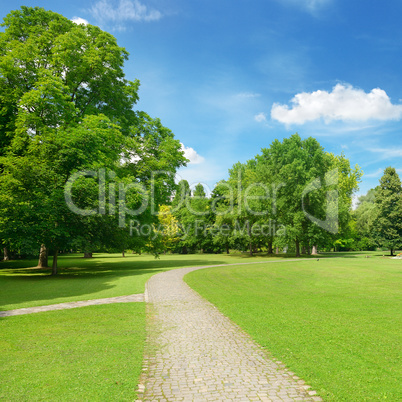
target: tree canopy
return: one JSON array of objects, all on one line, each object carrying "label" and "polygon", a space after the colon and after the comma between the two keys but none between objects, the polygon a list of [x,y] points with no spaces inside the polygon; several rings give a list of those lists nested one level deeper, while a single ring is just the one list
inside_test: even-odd
[{"label": "tree canopy", "polygon": [[[180,144],[171,131],[142,111],[133,110],[138,98],[139,81],[126,79],[123,68],[129,53],[123,48],[118,46],[115,37],[95,26],[76,24],[59,14],[36,7],[23,7],[7,15],[2,25],[5,29],[0,35],[0,153],[1,183],[0,207],[1,211],[0,230],[2,244],[17,249],[31,249],[44,244],[54,252],[54,274],[57,267],[57,251],[77,243],[78,238],[85,249],[95,244],[99,245],[116,234],[122,244],[121,231],[128,223],[131,211],[139,211],[138,206],[144,206],[136,218],[149,225],[156,222],[159,205],[166,203],[175,187],[174,177],[177,169],[186,163]],[[150,244],[140,236],[136,243]],[[97,211],[95,215],[91,213],[77,213],[77,211]],[[66,199],[66,185],[69,189]],[[70,181],[77,174],[76,180]]]},{"label": "tree canopy", "polygon": [[392,256],[395,249],[402,246],[402,192],[401,181],[395,169],[391,167],[387,167],[385,170],[383,175],[380,180],[380,183],[375,194],[375,203],[377,210],[377,215],[373,226],[376,238],[379,244],[390,249]]}]

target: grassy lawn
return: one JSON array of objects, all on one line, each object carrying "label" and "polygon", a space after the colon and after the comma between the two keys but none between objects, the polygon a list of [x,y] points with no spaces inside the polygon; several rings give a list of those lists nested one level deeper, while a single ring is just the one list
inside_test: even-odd
[{"label": "grassy lawn", "polygon": [[[17,401],[59,400],[64,401],[87,400],[96,401],[135,400],[138,381],[142,366],[145,336],[145,303],[128,303],[86,307],[61,311],[46,312],[29,315],[0,318],[0,400]],[[50,277],[50,269],[42,270],[32,268],[38,261],[13,261],[0,263],[0,310],[4,310],[65,302],[143,293],[146,281],[154,274],[171,269],[189,266],[223,264],[250,261],[246,255],[167,255],[155,260],[152,256],[130,255],[123,259],[120,255],[99,254],[89,260],[75,255],[60,256],[60,276]],[[262,257],[254,257],[251,261],[261,261]]]},{"label": "grassy lawn", "polygon": [[[209,255],[205,254],[179,255],[161,255],[159,260],[149,255],[128,255],[123,259],[120,254],[95,254],[93,259],[85,259],[80,255],[67,255],[59,257],[59,275],[55,277],[50,276],[50,269],[40,270],[32,267],[37,264],[37,260],[0,262],[0,310],[6,310],[59,303],[143,293],[146,281],[153,275],[159,272],[182,267],[233,263],[248,261],[249,257],[245,255]],[[249,260],[256,261],[261,260],[265,257],[254,257]]]},{"label": "grassy lawn", "polygon": [[372,258],[347,254],[346,258],[274,263],[234,267],[226,267],[200,270],[189,274],[185,277],[186,282],[238,324],[272,355],[315,388],[326,401],[370,401],[386,399],[392,401],[402,401],[401,350],[402,318],[401,285],[402,261],[379,258],[372,253]]},{"label": "grassy lawn", "polygon": [[135,401],[138,380],[141,370],[145,338],[145,303],[127,303],[120,304],[93,306],[68,310],[48,312],[4,318],[0,318],[0,400],[9,401],[36,401],[43,400],[74,401],[78,400],[105,401]]}]

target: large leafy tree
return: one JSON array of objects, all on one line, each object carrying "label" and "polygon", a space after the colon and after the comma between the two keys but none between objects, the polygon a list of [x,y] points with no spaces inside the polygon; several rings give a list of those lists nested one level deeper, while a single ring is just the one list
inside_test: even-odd
[{"label": "large leafy tree", "polygon": [[361,169],[358,165],[351,167],[350,162],[343,154],[339,155],[335,155],[331,153],[329,156],[331,161],[330,168],[335,173],[334,178],[336,183],[337,199],[337,222],[338,230],[334,233],[325,233],[325,236],[321,236],[321,244],[324,244],[326,238],[328,244],[332,243],[335,247],[335,249],[339,246],[350,247],[354,242],[355,233],[354,222],[352,218],[352,199],[354,192],[358,190],[358,186],[363,173]]},{"label": "large leafy tree", "polygon": [[[115,37],[95,26],[77,25],[61,15],[39,8],[23,7],[7,15],[2,25],[5,29],[0,35],[0,163],[2,192],[0,202],[1,213],[0,230],[3,242],[20,248],[46,246],[53,249],[55,266],[58,248],[67,246],[75,237],[98,244],[108,237],[102,230],[91,231],[95,226],[109,231],[109,238],[115,233],[121,238],[122,233],[118,230],[130,217],[124,213],[118,220],[116,214],[121,202],[132,209],[146,197],[152,198],[139,219],[148,224],[156,222],[159,205],[166,203],[175,186],[174,179],[175,170],[186,162],[179,143],[170,130],[162,126],[161,122],[133,109],[138,97],[139,82],[125,79],[123,65],[129,54],[118,46]],[[83,206],[95,208],[106,216],[91,219],[76,214],[65,204],[64,189],[71,175],[82,170],[95,171],[100,169],[112,172],[106,179],[110,194],[123,188],[124,200],[117,201],[116,195],[109,196],[109,204],[98,197],[99,176],[82,178],[76,182],[73,191],[74,201]],[[115,213],[116,220],[109,219]],[[114,187],[110,190],[111,180]]]},{"label": "large leafy tree", "polygon": [[232,205],[231,209],[224,205],[223,212],[219,218],[221,225],[226,223],[233,229],[231,235],[231,242],[238,248],[247,248],[251,257],[255,249],[260,246],[267,246],[272,248],[272,240],[268,233],[264,237],[262,227],[265,227],[269,217],[271,200],[269,190],[266,185],[270,184],[262,181],[257,168],[258,164],[256,160],[252,159],[243,164],[239,162],[233,165],[229,172],[229,178],[227,183],[226,194],[227,199]]},{"label": "large leafy tree", "polygon": [[402,192],[401,181],[395,169],[391,167],[387,167],[385,170],[383,175],[380,180],[380,185],[377,187],[375,197],[375,202],[377,210],[377,216],[373,226],[376,238],[380,246],[389,248],[392,256],[396,248],[402,247]]},{"label": "large leafy tree", "polygon": [[27,124],[33,134],[40,134],[43,128],[79,121],[83,116],[102,113],[126,130],[131,126],[135,117],[132,107],[138,99],[137,93],[139,82],[125,80],[123,65],[129,54],[122,48],[118,46],[115,37],[95,26],[76,24],[59,14],[36,7],[32,8],[24,6],[6,16],[2,25],[6,30],[0,34],[0,80],[2,90],[0,96],[3,122],[1,134],[10,137],[17,120],[22,120],[21,125]]},{"label": "large leafy tree", "polygon": [[315,139],[309,138],[302,140],[297,133],[282,141],[275,140],[270,147],[262,150],[262,154],[259,158],[260,164],[264,165],[265,176],[270,177],[275,189],[275,208],[278,222],[286,226],[286,237],[295,244],[296,255],[300,256],[300,245],[310,246],[310,238],[313,232],[317,229],[312,221],[307,217],[307,213],[321,220],[325,220],[325,186],[312,187],[311,191],[305,192],[308,185],[315,182],[324,183],[326,174],[330,166],[330,159],[328,155]]}]

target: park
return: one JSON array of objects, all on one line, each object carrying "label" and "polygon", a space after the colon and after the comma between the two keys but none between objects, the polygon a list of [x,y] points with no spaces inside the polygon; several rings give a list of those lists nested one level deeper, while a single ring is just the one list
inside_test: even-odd
[{"label": "park", "polygon": [[[1,295],[1,310],[7,310],[144,293],[146,281],[155,274],[186,267],[216,265],[222,266],[198,270],[185,276],[185,282],[232,320],[262,347],[269,359],[275,358],[305,381],[325,400],[397,400],[400,390],[400,371],[398,367],[400,348],[400,260],[393,260],[377,252],[326,253],[318,258],[304,258],[295,262],[294,256],[250,256],[242,254],[202,255],[166,255],[157,260],[152,256],[101,254],[87,260],[80,255],[60,256],[60,272],[58,277],[49,276],[49,269],[33,269],[29,267],[35,261],[11,261],[0,271]],[[138,397],[138,386],[144,365],[143,358],[146,351],[146,306],[144,302],[99,305],[0,318],[2,352],[0,397],[5,400],[78,400],[133,400]],[[238,263],[243,265],[224,266]]]},{"label": "park", "polygon": [[[226,175],[219,170],[213,187],[181,177],[178,173],[203,161],[192,148],[186,147],[160,119],[138,109],[140,80],[125,78],[128,53],[111,33],[80,18],[71,19],[45,8],[24,6],[4,16],[0,38],[0,244],[3,256],[0,267],[0,400],[9,401],[221,401],[348,401],[401,400],[401,349],[402,185],[397,168],[385,161],[363,193],[359,192],[365,173],[346,146],[324,147],[325,136],[296,133],[275,134],[237,162],[231,159]],[[385,102],[382,112],[392,109],[390,120],[397,121],[400,106],[391,104],[387,95],[378,89],[369,94],[338,83],[331,94],[325,91],[299,94],[292,100],[294,109],[274,103],[272,121],[299,114],[298,99],[319,96],[323,105],[328,94],[355,97]],[[319,117],[326,123],[341,112]],[[263,113],[252,124],[268,121]],[[140,3],[128,1],[124,4],[139,7]],[[243,93],[239,98],[259,98]]]}]

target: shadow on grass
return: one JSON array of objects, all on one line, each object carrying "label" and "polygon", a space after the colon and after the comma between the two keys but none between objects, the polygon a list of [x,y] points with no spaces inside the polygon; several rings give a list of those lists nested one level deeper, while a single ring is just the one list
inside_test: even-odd
[{"label": "shadow on grass", "polygon": [[[160,259],[155,259],[149,255],[128,255],[123,259],[120,254],[97,254],[91,259],[84,259],[82,254],[67,254],[59,257],[59,276],[50,276],[51,269],[42,269],[34,268],[38,260],[21,260],[0,262],[0,279],[0,310],[45,304],[59,303],[64,301],[81,300],[118,296],[139,293],[143,293],[146,281],[151,275],[174,268],[227,264],[239,262],[254,262],[262,260],[272,260],[295,259],[295,253],[279,254],[257,254],[251,258],[248,253],[237,253],[226,255],[197,254],[185,255],[162,255]],[[325,253],[318,256],[308,256],[304,255],[300,258],[309,257],[313,259],[334,257],[351,258],[364,258],[364,253],[338,253]],[[370,254],[377,256],[379,252]]]},{"label": "shadow on grass", "polygon": [[[120,256],[96,256],[92,259],[85,259],[79,256],[66,255],[59,259],[59,275],[51,276],[51,268],[41,269],[31,267],[37,262],[33,260],[21,261],[4,262],[5,268],[0,271],[0,310],[8,309],[7,306],[24,304],[39,301],[37,305],[59,303],[65,298],[74,298],[78,300],[138,293],[143,293],[145,282],[151,275],[174,268],[193,266],[223,264],[222,260],[204,260],[200,258],[189,259],[154,259],[150,256],[140,257],[132,256],[124,259]],[[99,296],[99,292],[107,292]],[[118,285],[120,289],[113,289]],[[90,296],[97,293],[98,295]]]}]

